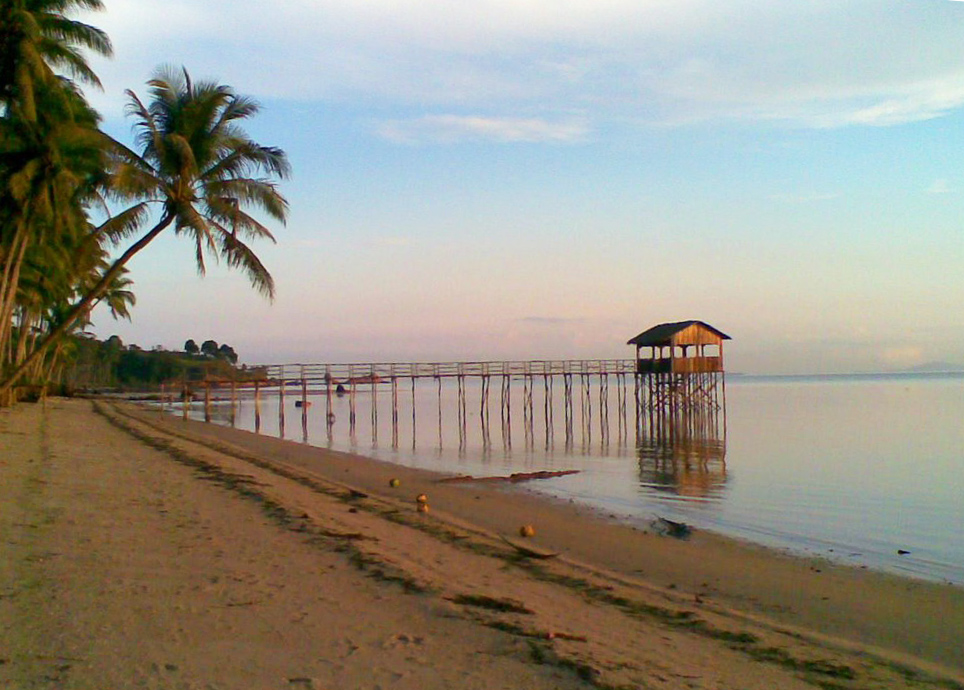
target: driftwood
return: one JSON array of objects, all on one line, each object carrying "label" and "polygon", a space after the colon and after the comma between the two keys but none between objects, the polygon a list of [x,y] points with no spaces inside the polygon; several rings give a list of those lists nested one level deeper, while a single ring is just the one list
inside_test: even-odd
[{"label": "driftwood", "polygon": [[558,639],[581,642],[588,642],[587,637],[563,632],[557,632],[551,631],[546,633],[546,638],[551,640],[554,639]]},{"label": "driftwood", "polygon": [[500,534],[500,539],[526,557],[538,559],[552,559],[560,555],[556,552],[552,552],[528,546],[507,538]]},{"label": "driftwood", "polygon": [[502,481],[514,483],[539,479],[545,479],[579,473],[580,470],[544,471],[540,471],[520,473],[514,473],[508,476],[500,476],[474,477],[470,475],[461,475],[453,477],[448,477],[437,480],[438,483],[486,482],[491,482]]},{"label": "driftwood", "polygon": [[679,539],[686,539],[692,534],[692,529],[687,523],[673,521],[659,516],[651,524],[658,533],[670,536]]}]

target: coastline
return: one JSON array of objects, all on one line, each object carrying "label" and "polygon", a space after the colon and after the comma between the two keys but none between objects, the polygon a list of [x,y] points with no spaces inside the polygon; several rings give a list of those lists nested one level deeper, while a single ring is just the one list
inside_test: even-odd
[{"label": "coastline", "polygon": [[[384,394],[377,426],[368,399],[361,394],[356,404],[358,423],[350,425],[350,400],[332,399],[336,422],[326,428],[324,396],[316,397],[306,417],[287,395],[287,426],[281,425],[277,396],[261,396],[260,433],[305,441],[324,448],[362,454],[396,464],[477,475],[541,469],[579,469],[579,475],[530,485],[534,490],[592,505],[645,529],[657,515],[725,535],[804,555],[941,583],[964,584],[964,547],[954,528],[964,517],[958,494],[959,452],[964,436],[952,421],[964,413],[956,379],[912,383],[844,377],[845,386],[815,378],[811,383],[750,383],[732,386],[728,415],[728,434],[693,445],[651,443],[633,431],[631,418],[591,413],[589,424],[581,423],[576,409],[572,432],[562,426],[563,408],[557,404],[553,423],[540,406],[527,428],[524,415],[517,415],[511,427],[483,426],[477,406],[481,391],[469,389],[467,416],[459,423],[454,388],[443,390],[445,405],[438,404],[433,389],[416,399],[400,393],[398,422],[389,417]],[[228,403],[210,410],[213,422],[254,431],[257,424],[252,400],[241,399],[234,412]],[[618,411],[618,397],[610,390],[610,414]],[[189,411],[194,419],[205,418],[200,404]]]},{"label": "coastline", "polygon": [[[382,574],[390,601],[425,598],[450,603],[467,591],[492,600],[520,602],[529,613],[494,612],[462,604],[445,615],[470,621],[487,632],[498,631],[557,671],[569,669],[577,681],[604,687],[635,686],[682,687],[679,677],[692,676],[691,688],[739,682],[735,687],[809,687],[832,681],[838,687],[926,687],[943,679],[944,687],[963,687],[964,673],[956,631],[964,629],[964,592],[959,588],[858,569],[815,558],[801,558],[700,531],[684,542],[612,522],[597,512],[540,495],[477,483],[439,484],[437,474],[223,427],[178,419],[157,411],[99,402],[103,415],[92,414],[90,402],[53,400],[46,411],[22,407],[3,414],[3,440],[6,444],[24,417],[70,416],[97,437],[90,442],[136,455],[158,455],[208,477],[201,487],[212,491],[210,484],[295,517],[301,539],[306,532],[351,545],[348,556],[362,563],[354,578],[368,581],[375,570]],[[537,534],[525,543],[560,557],[538,562],[522,558],[498,536],[515,534],[521,524],[533,524]],[[417,515],[412,496],[427,493],[432,513]],[[338,680],[319,671],[315,688]],[[358,614],[376,620],[381,613],[368,607]],[[0,664],[1,679],[18,664]],[[18,528],[11,524],[3,528],[16,537]],[[540,633],[564,633],[544,641]],[[251,477],[240,484],[229,477]]]}]

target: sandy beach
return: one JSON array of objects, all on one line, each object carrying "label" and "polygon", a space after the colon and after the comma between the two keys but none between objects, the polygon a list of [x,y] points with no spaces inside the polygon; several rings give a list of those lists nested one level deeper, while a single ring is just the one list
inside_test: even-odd
[{"label": "sandy beach", "polygon": [[[684,541],[623,525],[588,510],[536,496],[502,482],[443,482],[439,475],[103,401],[53,399],[0,412],[0,688],[295,689],[400,688],[964,688],[964,590],[787,555],[698,531]],[[429,512],[417,512],[417,495],[426,494]],[[534,537],[518,537],[523,524],[534,526]]]}]

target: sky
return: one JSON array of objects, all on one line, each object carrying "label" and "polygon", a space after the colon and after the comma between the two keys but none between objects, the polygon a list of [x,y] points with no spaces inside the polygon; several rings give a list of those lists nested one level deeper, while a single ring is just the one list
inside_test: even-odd
[{"label": "sky", "polygon": [[116,49],[113,59],[90,58],[105,90],[87,92],[112,136],[131,143],[130,121],[124,117],[125,88],[146,96],[146,82],[160,65],[185,66],[195,79],[212,78],[260,101],[263,110],[246,125],[254,140],[286,150],[294,172],[281,188],[291,206],[287,225],[271,225],[278,242],[254,247],[277,281],[275,301],[260,297],[241,275],[210,263],[205,277],[197,276],[191,243],[164,235],[129,264],[138,301],[129,324],[95,311],[93,332],[142,346],[179,349],[188,338],[229,343],[246,363],[630,358],[628,339],[657,323],[699,318],[733,337],[725,347],[726,370],[750,373],[826,373],[886,371],[943,361],[964,367],[964,6],[957,0],[460,0],[104,0],[106,9],[80,18],[107,31]]}]

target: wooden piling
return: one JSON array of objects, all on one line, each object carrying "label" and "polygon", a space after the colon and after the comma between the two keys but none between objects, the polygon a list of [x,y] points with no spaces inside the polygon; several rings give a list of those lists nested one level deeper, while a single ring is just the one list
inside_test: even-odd
[{"label": "wooden piling", "polygon": [[279,392],[279,436],[284,439],[285,419],[285,412],[284,408],[285,396],[285,386],[286,380],[284,374],[284,368],[282,365],[281,372],[281,377],[278,384]]},{"label": "wooden piling", "polygon": [[372,444],[376,446],[378,437],[378,420],[377,397],[377,380],[374,367],[369,367],[369,376],[371,384],[371,412],[372,434]]},{"label": "wooden piling", "polygon": [[349,372],[349,419],[350,433],[353,438],[355,434],[356,416],[356,384],[355,377]]},{"label": "wooden piling", "polygon": [[[308,438],[308,410],[309,406],[308,395],[308,384],[305,372],[305,368],[303,364],[300,369],[301,385],[301,412],[302,434],[303,441],[307,444]],[[330,424],[328,436],[331,441]]]},{"label": "wooden piling", "polygon": [[261,411],[260,388],[260,382],[255,379],[254,386],[254,402],[255,424],[255,433],[259,435],[261,424]]},{"label": "wooden piling", "polygon": [[397,449],[398,445],[398,381],[393,371],[391,378],[392,400],[392,447]]},{"label": "wooden piling", "polygon": [[442,380],[440,376],[436,375],[435,377],[437,384],[438,414],[438,446],[440,450],[443,446],[442,402]]},{"label": "wooden piling", "polygon": [[415,450],[417,436],[416,429],[416,383],[417,377],[413,376],[411,378],[411,392],[412,414],[412,449]]},{"label": "wooden piling", "polygon": [[236,381],[232,378],[230,388],[230,422],[232,427],[235,427],[236,423],[237,403],[237,388]]},{"label": "wooden piling", "polygon": [[332,389],[333,379],[330,367],[326,365],[325,370],[324,381],[326,397],[326,428],[329,442],[331,441],[334,416],[332,405]]}]

